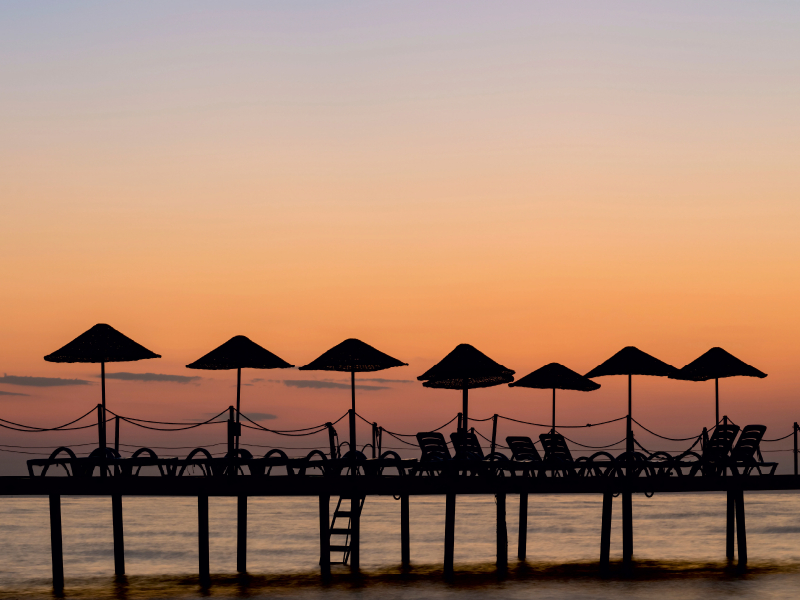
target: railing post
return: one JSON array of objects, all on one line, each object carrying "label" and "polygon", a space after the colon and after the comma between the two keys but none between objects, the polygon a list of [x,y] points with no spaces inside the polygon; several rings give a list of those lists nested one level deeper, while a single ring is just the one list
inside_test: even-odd
[{"label": "railing post", "polygon": [[457,415],[457,431],[462,431],[462,414],[460,411]]},{"label": "railing post", "polygon": [[493,422],[491,442],[491,451],[490,449],[491,454],[494,454],[496,450],[496,445],[497,425],[498,415],[494,414],[492,418]]},{"label": "railing post", "polygon": [[326,426],[328,430],[329,437],[330,455],[330,459],[337,459],[337,451],[336,447],[335,438],[336,433],[331,422],[327,422]]},{"label": "railing post", "polygon": [[376,457],[377,440],[378,434],[377,432],[378,428],[377,423],[373,422],[372,425],[372,458],[375,459]]},{"label": "railing post", "polygon": [[101,404],[97,404],[97,409],[98,431],[98,446],[104,451],[106,447],[106,433],[104,425],[105,425],[103,417],[103,408]]},{"label": "railing post", "polygon": [[382,440],[383,428],[379,427],[377,432],[378,444],[377,453],[379,457],[382,456]]},{"label": "railing post", "polygon": [[115,420],[115,435],[114,448],[117,454],[119,454],[120,436],[120,417],[116,415]]},{"label": "railing post", "polygon": [[794,452],[794,475],[798,475],[798,424],[796,421],[793,425],[793,430]]},{"label": "railing post", "polygon": [[235,434],[236,424],[234,418],[234,410],[235,410],[233,406],[229,406],[229,417],[227,425],[227,451],[229,458],[233,457],[235,449],[235,441],[236,437]]}]

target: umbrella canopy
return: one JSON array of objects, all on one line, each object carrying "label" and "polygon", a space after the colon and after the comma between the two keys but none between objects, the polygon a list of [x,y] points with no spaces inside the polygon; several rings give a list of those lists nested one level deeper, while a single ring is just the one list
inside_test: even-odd
[{"label": "umbrella canopy", "polygon": [[462,429],[466,430],[468,426],[468,389],[490,387],[514,381],[514,371],[496,362],[469,344],[459,344],[456,348],[417,379],[423,382],[423,387],[453,389],[463,389],[463,410]]},{"label": "umbrella canopy", "polygon": [[714,347],[690,363],[686,365],[670,377],[677,379],[697,381],[715,380],[716,412],[716,421],[719,422],[719,378],[742,376],[765,378],[767,374],[739,359],[720,347]]},{"label": "umbrella canopy", "polygon": [[356,448],[355,395],[355,372],[372,372],[394,367],[405,366],[408,365],[357,339],[350,338],[333,347],[311,362],[298,368],[303,370],[343,371],[351,373],[351,399],[352,405],[349,422],[350,426],[350,450],[355,454]]},{"label": "umbrella canopy", "polygon": [[101,363],[101,393],[103,414],[102,418],[103,424],[100,433],[100,447],[105,449],[105,362],[128,362],[161,357],[126,336],[108,324],[97,324],[58,350],[44,357],[45,361],[63,363]]},{"label": "umbrella canopy", "polygon": [[627,429],[627,452],[633,452],[632,423],[632,375],[664,376],[669,377],[676,374],[678,370],[674,367],[632,346],[628,346],[623,349],[585,375],[588,378],[613,375],[628,375],[628,406]]},{"label": "umbrella canopy", "polygon": [[536,370],[516,381],[508,384],[512,387],[521,387],[541,389],[552,389],[552,427],[555,431],[555,407],[556,389],[584,391],[593,391],[600,388],[600,385],[559,363],[551,363]]},{"label": "umbrella canopy", "polygon": [[[241,381],[241,368],[269,369],[278,368],[289,368],[294,367],[276,355],[242,335],[237,335],[194,362],[186,365],[187,368],[209,370],[226,370],[237,369],[236,423],[240,423]],[[238,449],[240,436],[236,434],[236,448]]]}]

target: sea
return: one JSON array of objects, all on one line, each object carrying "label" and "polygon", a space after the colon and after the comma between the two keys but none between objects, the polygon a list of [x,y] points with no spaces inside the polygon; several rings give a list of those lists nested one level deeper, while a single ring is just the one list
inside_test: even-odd
[{"label": "sea", "polygon": [[411,497],[411,568],[404,571],[400,565],[400,502],[391,497],[368,497],[362,513],[362,572],[354,577],[346,566],[335,566],[332,581],[323,584],[319,571],[318,498],[311,497],[248,499],[248,574],[236,574],[236,498],[210,498],[210,538],[211,585],[202,587],[197,576],[197,503],[195,498],[123,497],[126,576],[114,576],[111,508],[109,497],[62,497],[65,591],[60,595],[52,591],[48,501],[45,497],[0,497],[0,598],[152,599],[219,598],[366,599],[597,599],[654,598],[661,600],[736,598],[796,598],[800,590],[800,493],[752,492],[745,495],[749,564],[743,573],[725,558],[726,497],[717,493],[636,495],[633,500],[635,565],[630,574],[621,568],[621,499],[614,499],[611,574],[601,578],[598,567],[602,498],[594,495],[530,495],[527,560],[517,561],[518,496],[507,496],[509,566],[501,571],[496,566],[496,508],[494,496],[457,496],[455,578],[451,583],[443,580],[444,497],[430,496]]}]

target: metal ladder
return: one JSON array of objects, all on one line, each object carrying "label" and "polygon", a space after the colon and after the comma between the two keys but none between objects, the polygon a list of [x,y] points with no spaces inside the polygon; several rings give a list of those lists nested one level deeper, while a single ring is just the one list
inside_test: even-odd
[{"label": "metal ladder", "polygon": [[[351,509],[343,510],[341,507],[343,500],[351,501],[352,497],[340,496],[338,500],[337,506],[334,511],[329,531],[330,537],[337,536],[345,536],[344,544],[334,544],[331,539],[330,549],[331,555],[335,552],[339,552],[343,553],[342,560],[338,561],[331,560],[330,564],[338,564],[347,565],[350,557],[351,545],[351,526],[352,518]],[[336,527],[337,518],[340,520],[347,519],[347,523],[346,527]],[[361,497],[359,505],[359,515],[361,514],[365,501],[365,497]]]}]

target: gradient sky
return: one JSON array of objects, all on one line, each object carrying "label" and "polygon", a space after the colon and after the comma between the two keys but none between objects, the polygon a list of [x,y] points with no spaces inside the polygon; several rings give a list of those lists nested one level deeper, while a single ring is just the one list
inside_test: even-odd
[{"label": "gradient sky", "polygon": [[[0,11],[0,373],[97,381],[95,365],[53,365],[41,359],[99,321],[111,324],[165,358],[109,367],[109,371],[202,376],[191,383],[109,381],[109,407],[129,415],[176,420],[218,412],[234,401],[234,373],[189,371],[183,366],[236,334],[245,334],[293,364],[304,364],[346,337],[357,337],[411,364],[373,376],[410,382],[459,343],[469,342],[521,375],[554,360],[584,373],[626,345],[635,345],[679,367],[716,345],[769,373],[768,379],[722,381],[722,406],[737,423],[761,422],[781,436],[799,419],[800,295],[800,6],[796,2],[546,3],[518,2],[289,2],[4,3]],[[269,426],[293,428],[337,418],[349,405],[347,389],[298,387],[283,382],[345,375],[274,371],[245,373],[244,411],[273,414]],[[642,379],[634,383],[636,416],[669,435],[686,436],[713,422],[713,385]],[[446,422],[459,407],[458,392],[423,390],[419,383],[370,383],[385,389],[361,391],[360,412],[392,429],[412,433]],[[76,417],[99,401],[99,386],[23,386],[0,382],[0,399],[0,418],[46,425]],[[561,393],[563,422],[583,423],[621,416],[627,408],[623,378],[604,378],[597,393]],[[470,410],[476,418],[498,413],[540,421],[549,419],[548,392],[497,388],[474,392]],[[584,439],[609,442],[623,436],[623,427],[582,433]],[[6,444],[35,444],[33,438],[6,432]],[[131,430],[125,439],[156,439]]]}]

